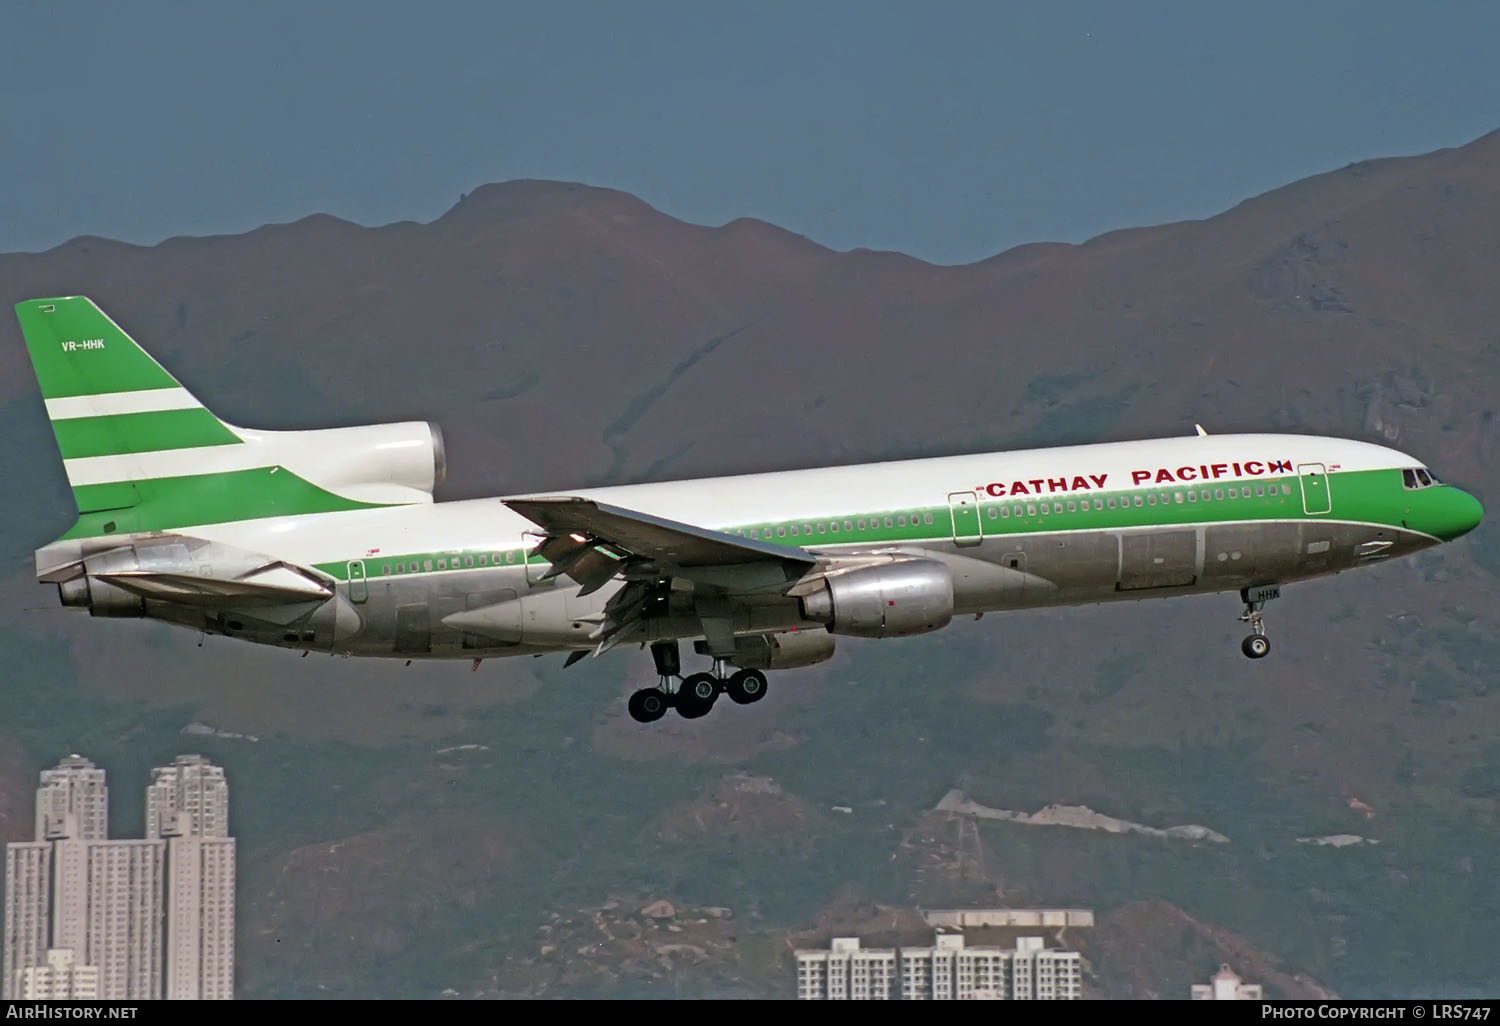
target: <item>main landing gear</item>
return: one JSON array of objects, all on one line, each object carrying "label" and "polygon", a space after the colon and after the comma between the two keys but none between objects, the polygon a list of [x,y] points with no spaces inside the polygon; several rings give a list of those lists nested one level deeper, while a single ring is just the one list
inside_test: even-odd
[{"label": "main landing gear", "polygon": [[758,669],[741,669],[725,677],[728,661],[715,658],[712,672],[696,673],[681,679],[680,654],[676,642],[660,642],[652,645],[651,650],[660,682],[657,687],[640,689],[630,696],[628,707],[631,717],[639,722],[648,723],[660,719],[670,707],[686,720],[700,718],[710,711],[721,693],[726,694],[737,704],[751,704],[763,698],[767,689],[767,677]]},{"label": "main landing gear", "polygon": [[1241,646],[1242,651],[1246,657],[1253,659],[1263,658],[1270,652],[1271,644],[1265,632],[1262,617],[1265,603],[1280,596],[1279,586],[1267,585],[1240,590],[1245,609],[1238,618],[1249,625],[1253,633],[1243,639]]}]

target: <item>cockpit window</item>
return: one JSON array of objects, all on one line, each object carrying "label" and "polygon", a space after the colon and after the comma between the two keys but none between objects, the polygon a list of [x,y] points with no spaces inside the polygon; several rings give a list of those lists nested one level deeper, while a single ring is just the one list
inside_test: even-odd
[{"label": "cockpit window", "polygon": [[1404,487],[1408,489],[1422,489],[1441,484],[1440,479],[1426,468],[1407,468],[1402,471]]}]

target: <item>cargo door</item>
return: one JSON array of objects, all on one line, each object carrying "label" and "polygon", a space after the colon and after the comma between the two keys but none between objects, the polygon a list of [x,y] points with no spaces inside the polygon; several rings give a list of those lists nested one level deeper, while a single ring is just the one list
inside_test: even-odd
[{"label": "cargo door", "polygon": [[1190,585],[1196,581],[1196,531],[1167,530],[1122,535],[1121,540],[1119,591]]}]

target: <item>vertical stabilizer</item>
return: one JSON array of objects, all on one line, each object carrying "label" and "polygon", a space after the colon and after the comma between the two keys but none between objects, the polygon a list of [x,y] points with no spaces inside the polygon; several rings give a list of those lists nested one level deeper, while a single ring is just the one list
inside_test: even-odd
[{"label": "vertical stabilizer", "polygon": [[178,476],[205,448],[243,444],[242,438],[203,406],[90,299],[80,296],[26,301],[15,308],[80,514],[129,508],[141,503],[140,482]]}]

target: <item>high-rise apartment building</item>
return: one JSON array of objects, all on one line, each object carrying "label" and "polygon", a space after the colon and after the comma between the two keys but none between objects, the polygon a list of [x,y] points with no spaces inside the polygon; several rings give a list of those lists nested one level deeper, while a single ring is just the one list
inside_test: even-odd
[{"label": "high-rise apartment building", "polygon": [[223,770],[199,756],[180,756],[172,766],[156,768],[147,795],[147,839],[165,838],[167,847],[167,909],[166,996],[170,999],[215,999],[232,997],[235,858],[235,842],[228,835],[228,790]]},{"label": "high-rise apartment building", "polygon": [[179,757],[172,766],[155,769],[147,795],[147,837],[142,840],[112,840],[107,837],[108,795],[103,771],[74,755],[42,774],[37,796],[37,840],[6,846],[4,962],[0,997],[18,999],[26,988],[55,987],[62,977],[49,952],[64,952],[72,968],[66,987],[90,987],[101,1000],[233,997],[234,841],[228,837],[227,784],[222,770],[198,756]]},{"label": "high-rise apartment building", "polygon": [[833,938],[830,950],[800,950],[796,952],[798,967],[798,998],[805,1000],[883,1000],[893,997],[896,980],[896,952],[892,949],[862,949],[858,938]]}]

